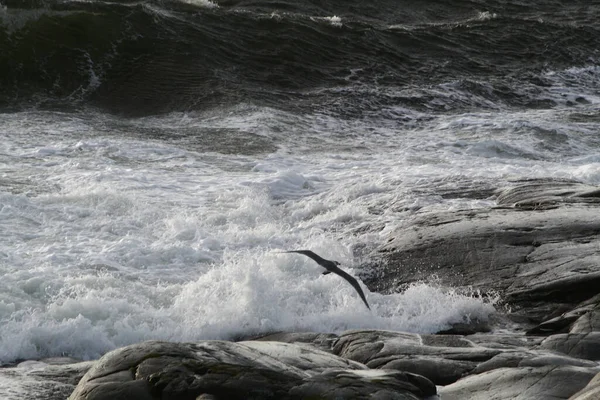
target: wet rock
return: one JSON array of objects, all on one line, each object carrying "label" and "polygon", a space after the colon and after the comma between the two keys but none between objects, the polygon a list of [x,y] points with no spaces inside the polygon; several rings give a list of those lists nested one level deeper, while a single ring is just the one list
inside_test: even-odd
[{"label": "wet rock", "polygon": [[600,295],[596,295],[574,307],[573,309],[559,316],[544,322],[526,332],[531,335],[548,335],[556,333],[568,332],[573,333],[588,333],[596,331],[600,331]]},{"label": "wet rock", "polygon": [[348,331],[341,334],[333,349],[334,354],[365,364],[370,368],[393,369],[415,373],[426,377],[436,384],[441,385],[452,383],[471,371],[481,362],[490,359],[501,351],[477,346],[460,336],[444,335],[421,335],[397,332],[375,331]]},{"label": "wet rock", "polygon": [[259,341],[272,341],[288,343],[304,343],[309,344],[316,348],[324,351],[331,352],[333,345],[338,338],[338,336],[332,333],[324,333],[302,332],[294,333],[296,332],[279,332],[255,338],[252,340]]},{"label": "wet rock", "polygon": [[575,323],[581,316],[580,310],[573,310],[562,314],[562,315],[543,322],[540,324],[528,330],[526,334],[533,335],[548,335],[556,333],[568,332],[570,329],[573,323]]},{"label": "wet rock", "polygon": [[288,398],[305,399],[309,398],[330,399],[383,399],[414,400],[431,397],[436,394],[436,388],[434,384],[422,376],[400,371],[364,370],[329,370],[308,379],[305,383],[291,389]]},{"label": "wet rock", "polygon": [[491,322],[494,318],[489,318],[486,320],[471,319],[468,323],[464,322],[457,323],[453,323],[449,329],[439,331],[438,334],[451,335],[467,335],[476,333],[481,332],[491,332]]},{"label": "wet rock", "polygon": [[361,364],[316,349],[307,344],[290,344],[281,342],[251,341],[237,343],[222,341],[206,341],[197,343],[146,342],[113,351],[101,358],[83,378],[69,399],[73,400],[164,399],[195,399],[199,397],[223,399],[297,399],[315,396],[322,398],[346,398],[419,399],[436,394],[436,387],[426,378],[406,372],[396,371],[373,371]]},{"label": "wet rock", "polygon": [[40,400],[63,400],[70,395],[81,378],[92,366],[94,362],[76,362],[74,359],[51,359],[36,361],[27,361],[8,368],[0,368],[0,399],[7,400],[35,399]]},{"label": "wet rock", "polygon": [[470,372],[473,374],[478,374],[489,371],[502,368],[533,367],[567,365],[592,368],[597,366],[596,362],[589,361],[545,351],[517,350],[502,352],[491,359],[480,364]]},{"label": "wet rock", "polygon": [[538,179],[525,180],[522,184],[501,191],[497,198],[497,203],[500,205],[510,206],[523,209],[531,208],[537,210],[563,204],[582,203],[600,203],[600,188],[570,180]]},{"label": "wet rock", "polygon": [[526,336],[516,333],[504,333],[486,334],[478,333],[466,337],[469,341],[477,345],[489,348],[500,349],[524,349],[533,348],[541,344],[544,338],[538,337]]},{"label": "wet rock", "polygon": [[[521,264],[517,270],[515,278],[506,291],[507,298],[513,302],[526,301],[531,298],[546,299],[552,303],[556,298],[567,303],[576,303],[597,294],[600,281],[600,257],[598,250],[600,243],[599,238],[594,238],[587,242],[583,242],[583,236],[576,241],[567,237],[558,242],[541,244],[528,254],[526,262]],[[592,217],[584,213],[571,212],[572,219],[567,221],[560,219],[567,224],[564,230],[572,229],[578,233],[585,232],[585,228],[594,229],[591,225],[575,223],[575,218]],[[600,228],[600,220],[596,221],[596,229]],[[560,209],[564,214],[572,210]],[[596,230],[595,235],[600,232]],[[600,210],[596,209],[596,213]]]},{"label": "wet rock", "polygon": [[502,368],[464,378],[439,390],[440,398],[447,400],[532,400],[567,399],[585,386],[597,372],[597,369],[570,366],[546,366],[538,367]]},{"label": "wet rock", "polygon": [[575,321],[573,325],[571,326],[570,333],[583,333],[600,332],[600,305],[596,304],[593,309],[585,313],[579,318]]},{"label": "wet rock", "polygon": [[514,308],[509,317],[521,323],[540,323],[570,310],[578,303],[596,295],[600,286],[600,255],[597,250],[600,245],[599,188],[574,182],[558,181],[529,181],[500,192],[497,198],[498,208],[423,214],[416,216],[390,235],[389,242],[378,250],[377,273],[363,279],[371,290],[383,292],[397,292],[410,283],[429,280],[433,274],[444,284],[456,288],[468,290],[475,288],[485,293],[497,293]]},{"label": "wet rock", "polygon": [[327,369],[335,368],[344,369],[367,369],[364,365],[345,358],[337,357],[328,353],[323,352],[305,343],[296,343],[292,345],[280,342],[252,341],[240,342],[242,344],[263,354],[266,354],[287,365],[293,365],[294,367],[312,374],[316,372],[322,372]]}]

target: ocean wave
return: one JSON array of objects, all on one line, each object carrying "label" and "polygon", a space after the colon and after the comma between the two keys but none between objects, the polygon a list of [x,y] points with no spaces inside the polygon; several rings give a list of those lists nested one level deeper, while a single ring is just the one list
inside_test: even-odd
[{"label": "ocean wave", "polygon": [[402,293],[387,295],[367,292],[373,313],[361,306],[352,289],[344,281],[310,276],[311,269],[302,267],[284,257],[262,255],[249,261],[246,254],[242,259],[234,257],[218,268],[212,269],[194,281],[184,284],[161,284],[153,286],[105,272],[49,280],[45,284],[39,280],[29,285],[39,292],[49,285],[65,285],[51,296],[44,307],[15,310],[14,300],[0,300],[0,365],[22,359],[37,359],[56,356],[68,356],[80,359],[95,359],[115,348],[146,340],[195,341],[209,339],[230,340],[278,331],[306,331],[339,333],[348,329],[384,329],[423,333],[431,333],[450,328],[452,324],[477,320],[486,321],[495,311],[494,304],[497,299],[484,300],[476,294],[462,293],[435,284],[415,283]]},{"label": "ocean wave", "polygon": [[[261,7],[227,2],[218,3],[207,0],[145,1],[119,3],[91,1],[30,2],[20,6],[8,1],[0,13],[0,45],[4,50],[0,55],[0,109],[78,107],[90,105],[123,115],[145,115],[175,111],[202,110],[245,102],[281,107],[303,107],[322,108],[333,103],[348,104],[350,113],[358,112],[353,105],[363,102],[357,97],[322,96],[328,88],[391,87],[416,88],[421,91],[452,81],[477,82],[498,87],[503,100],[518,99],[518,92],[523,85],[538,86],[536,82],[546,71],[583,67],[600,58],[600,32],[595,24],[555,24],[528,17],[515,17],[491,10],[434,20],[417,17],[403,25],[412,29],[391,29],[382,21],[369,17],[367,12],[337,13],[328,8],[286,9],[279,4]],[[415,99],[417,107],[426,108],[434,104]],[[322,89],[320,97],[306,96]]]}]

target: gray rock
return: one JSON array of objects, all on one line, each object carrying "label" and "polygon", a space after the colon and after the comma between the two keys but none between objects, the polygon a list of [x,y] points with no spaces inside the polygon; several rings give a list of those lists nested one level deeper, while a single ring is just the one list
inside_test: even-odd
[{"label": "gray rock", "polygon": [[341,334],[333,349],[334,354],[363,363],[371,368],[392,369],[406,371],[424,376],[436,384],[441,385],[452,383],[471,371],[481,362],[489,359],[500,353],[500,350],[492,349],[476,346],[471,342],[459,336],[443,335],[421,335],[397,332],[375,331],[348,331]]},{"label": "gray rock", "polygon": [[305,343],[294,343],[293,345],[281,342],[253,341],[240,342],[240,343],[261,353],[266,354],[287,365],[293,365],[294,367],[312,374],[333,368],[344,369],[367,369],[364,365],[345,358],[337,357],[329,353],[323,352]]},{"label": "gray rock", "polygon": [[338,338],[338,336],[332,333],[294,332],[279,332],[251,339],[257,341],[273,341],[289,343],[304,343],[309,344],[316,348],[324,351],[331,352],[334,343]]},{"label": "gray rock", "polygon": [[600,332],[591,332],[593,333],[575,334],[559,334],[550,336],[541,343],[540,348],[544,349],[557,351],[573,357],[596,361],[600,360]]},{"label": "gray rock", "polygon": [[600,372],[590,381],[586,387],[569,398],[569,400],[596,400],[600,398]]},{"label": "gray rock", "polygon": [[578,203],[600,203],[600,188],[569,180],[534,179],[526,181],[521,181],[525,183],[508,189],[502,190],[497,197],[497,202],[499,205],[510,206],[518,208],[531,209],[537,210],[547,208],[561,204]]},{"label": "gray rock", "polygon": [[409,283],[428,280],[433,274],[446,285],[467,290],[474,287],[485,293],[500,293],[505,301],[513,306],[512,318],[517,321],[539,323],[569,311],[576,304],[597,294],[600,281],[600,255],[597,250],[600,246],[599,188],[573,182],[555,181],[531,181],[503,191],[497,198],[499,208],[417,215],[389,236],[387,243],[375,254],[377,273],[364,277],[364,281],[371,290],[383,292],[397,292]]},{"label": "gray rock", "polygon": [[588,333],[596,331],[600,331],[600,294],[583,302],[576,306],[571,310],[559,316],[543,322],[537,326],[526,332],[531,335],[547,335],[564,332],[577,333]]},{"label": "gray rock", "polygon": [[302,384],[290,390],[290,398],[305,399],[309,398],[328,399],[382,399],[415,400],[430,397],[436,394],[436,388],[430,381],[421,376],[405,372],[397,371],[365,370],[337,370],[333,369],[312,377]]},{"label": "gray rock", "polygon": [[573,325],[571,326],[570,333],[583,333],[600,332],[600,307],[596,305],[596,307],[583,315],[575,321]]},{"label": "gray rock", "polygon": [[[566,224],[563,228],[566,232],[572,230],[568,236],[557,242],[541,244],[527,255],[526,262],[519,265],[515,278],[506,291],[507,296],[514,302],[533,297],[550,300],[558,297],[564,302],[575,303],[597,294],[597,285],[600,280],[600,255],[598,251],[600,241],[595,237],[588,242],[582,243],[583,236],[579,237],[578,241],[572,239],[575,233],[581,234],[588,229],[596,229],[594,236],[600,231],[600,219],[596,218],[596,224],[586,224],[581,221],[576,221],[577,218],[593,218],[582,209],[576,210],[560,209],[562,216],[553,223],[558,224],[562,221]],[[568,221],[562,218],[570,215]],[[597,214],[600,210],[596,209],[592,211]],[[561,225],[555,225],[559,230]]]},{"label": "gray rock", "polygon": [[531,336],[526,336],[516,333],[504,333],[486,334],[478,333],[466,337],[469,341],[477,345],[489,348],[501,349],[505,349],[509,350],[514,349],[533,348],[541,343],[544,338]]},{"label": "gray rock", "polygon": [[[512,334],[476,334],[465,337],[454,335],[422,335],[398,332],[370,330],[354,330],[345,332],[338,336],[331,334],[295,333],[270,335],[271,340],[276,338],[292,343],[296,340],[302,340],[301,344],[306,345],[313,342],[315,338],[326,338],[328,343],[333,343],[333,347],[327,349],[335,354],[364,364],[371,368],[380,368],[406,371],[424,376],[439,385],[448,385],[469,374],[478,374],[501,368],[560,366],[566,365],[590,368],[596,367],[596,362],[564,355],[551,350],[539,349],[544,338]],[[319,339],[317,345],[323,344]]]},{"label": "gray rock", "polygon": [[71,359],[39,360],[23,362],[16,366],[7,368],[0,368],[0,399],[7,400],[37,399],[42,400],[63,400],[68,397],[84,374],[92,367],[93,362],[75,362]]},{"label": "gray rock", "polygon": [[[333,346],[330,350],[336,355],[362,363],[371,368],[391,369],[410,372],[424,376],[439,385],[448,385],[469,374],[478,374],[501,368],[560,366],[566,365],[590,368],[597,366],[595,362],[560,354],[554,351],[539,348],[544,339],[516,334],[476,334],[465,337],[454,335],[422,335],[398,332],[369,330],[344,331],[339,337],[332,334],[324,335]],[[304,340],[305,345],[313,341],[317,334],[292,333],[286,334],[281,333],[268,338],[278,338],[291,342],[297,339]]]},{"label": "gray rock", "polygon": [[497,355],[491,359],[480,364],[472,370],[472,374],[478,374],[496,369],[505,368],[530,367],[568,365],[582,367],[593,368],[597,366],[597,363],[590,361],[562,355],[547,351],[521,350],[515,350],[511,351],[506,351]]},{"label": "gray rock", "polygon": [[582,303],[575,311],[581,315],[571,326],[570,333],[588,333],[600,331],[600,294],[599,294]]},{"label": "gray rock", "polygon": [[567,399],[580,390],[593,378],[597,370],[586,368],[570,366],[546,366],[538,367],[502,368],[476,375],[469,376],[439,390],[440,397],[444,400],[530,400]]},{"label": "gray rock", "polygon": [[406,372],[394,371],[373,371],[361,364],[316,349],[307,344],[290,344],[281,342],[251,341],[236,343],[221,341],[206,341],[197,343],[146,342],[116,350],[105,355],[87,373],[69,398],[71,400],[170,399],[179,400],[203,398],[232,399],[297,399],[315,396],[326,399],[343,398],[419,399],[436,394],[436,387],[426,378]]}]

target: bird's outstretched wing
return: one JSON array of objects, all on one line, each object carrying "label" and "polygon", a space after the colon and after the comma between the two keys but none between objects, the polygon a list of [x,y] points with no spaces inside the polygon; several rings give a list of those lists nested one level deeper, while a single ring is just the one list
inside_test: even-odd
[{"label": "bird's outstretched wing", "polygon": [[351,284],[355,289],[361,298],[368,309],[370,310],[370,307],[367,301],[363,291],[358,282],[356,279],[344,271],[339,268],[336,268],[336,270],[330,271],[335,273],[343,278]]},{"label": "bird's outstretched wing", "polygon": [[340,276],[350,283],[355,289],[369,310],[371,309],[362,290],[357,280],[353,277],[338,267],[337,268],[336,262],[324,259],[315,253],[309,250],[293,250],[291,251],[285,251],[285,253],[297,253],[302,254],[312,259],[327,270],[323,273],[324,275],[332,272]]},{"label": "bird's outstretched wing", "polygon": [[284,253],[295,253],[302,254],[312,259],[320,265],[324,267],[323,262],[327,261],[315,253],[309,250],[293,250],[289,251],[284,251]]}]

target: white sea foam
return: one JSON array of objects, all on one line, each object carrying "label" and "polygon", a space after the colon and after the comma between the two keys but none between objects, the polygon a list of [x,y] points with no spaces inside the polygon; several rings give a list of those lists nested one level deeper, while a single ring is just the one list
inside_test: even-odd
[{"label": "white sea foam", "polygon": [[498,17],[497,13],[493,13],[488,11],[481,11],[483,12],[479,12],[476,18],[476,19],[484,21],[495,19]]},{"label": "white sea foam", "polygon": [[219,7],[218,3],[215,2],[210,0],[177,0],[181,2],[203,8],[217,8]]},{"label": "white sea foam", "polygon": [[5,26],[9,34],[19,30],[26,26],[27,24],[38,20],[44,16],[66,16],[73,13],[69,11],[57,11],[46,9],[33,9],[35,10],[21,9],[12,7],[10,8],[0,3],[0,24]]},{"label": "white sea foam", "polygon": [[342,19],[339,17],[335,15],[330,17],[325,17],[324,19],[328,21],[333,26],[337,27],[341,27],[342,25]]},{"label": "white sea foam", "polygon": [[366,310],[352,288],[342,279],[319,275],[317,268],[305,260],[266,252],[259,256],[245,251],[225,256],[225,262],[208,270],[197,279],[185,284],[151,285],[106,273],[67,278],[62,281],[64,288],[48,299],[45,308],[24,310],[3,321],[1,331],[0,356],[3,361],[61,354],[75,355],[84,358],[95,358],[115,347],[151,338],[184,341],[215,338],[229,338],[281,330],[338,332],[350,328],[395,329],[416,332],[431,332],[449,327],[451,323],[465,321],[469,318],[487,318],[493,307],[473,298],[425,284],[415,285],[403,293],[385,296],[373,293],[368,294],[373,312]]},{"label": "white sea foam", "polygon": [[[0,362],[65,354],[82,358],[95,358],[115,347],[147,339],[186,340],[238,337],[278,330],[334,332],[355,328],[393,329],[415,332],[434,332],[470,318],[486,318],[495,308],[480,298],[459,293],[431,282],[416,284],[401,293],[385,295],[365,291],[373,312],[367,311],[351,285],[335,275],[321,276],[321,268],[305,256],[277,253],[280,249],[309,248],[330,259],[339,260],[352,275],[371,272],[359,269],[364,256],[354,254],[357,248],[375,248],[412,212],[493,206],[493,199],[443,198],[438,191],[453,189],[457,182],[502,182],[511,178],[562,177],[600,184],[596,122],[570,123],[570,110],[505,111],[441,116],[421,125],[401,126],[389,120],[340,119],[324,115],[295,115],[266,108],[243,106],[204,114],[179,114],[125,121],[92,114],[29,113],[5,114],[0,122],[0,289]],[[257,135],[276,143],[279,150],[255,155],[197,151],[188,146],[207,129],[224,129]],[[194,134],[164,142],[143,137],[144,128],[162,128],[187,130]]]}]

